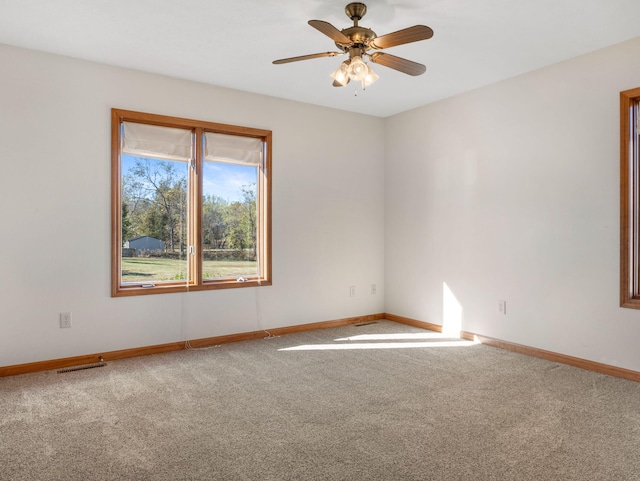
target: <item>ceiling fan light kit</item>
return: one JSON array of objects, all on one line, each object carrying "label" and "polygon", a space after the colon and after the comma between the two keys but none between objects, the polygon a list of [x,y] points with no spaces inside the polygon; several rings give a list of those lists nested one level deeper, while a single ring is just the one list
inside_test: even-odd
[{"label": "ceiling fan light kit", "polygon": [[367,8],[364,3],[348,3],[345,9],[345,13],[355,24],[351,27],[339,30],[328,22],[317,20],[309,20],[309,24],[333,40],[340,51],[336,52],[326,52],[282,59],[273,61],[274,65],[304,60],[348,54],[349,58],[343,62],[331,75],[335,87],[346,86],[351,80],[360,82],[363,89],[375,82],[379,77],[365,61],[366,58],[371,62],[414,76],[420,75],[426,71],[426,66],[400,57],[377,51],[386,48],[428,39],[433,36],[433,29],[423,25],[417,25],[379,37],[371,29],[359,26],[358,22],[366,14]]}]

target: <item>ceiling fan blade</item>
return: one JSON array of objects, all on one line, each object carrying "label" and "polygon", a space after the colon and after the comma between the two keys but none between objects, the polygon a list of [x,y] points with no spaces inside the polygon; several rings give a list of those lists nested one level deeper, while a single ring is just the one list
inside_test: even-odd
[{"label": "ceiling fan blade", "polygon": [[332,57],[338,55],[343,55],[345,52],[325,52],[323,53],[319,53],[300,56],[282,59],[276,60],[271,63],[276,64],[281,64],[311,59],[317,58],[328,57]]},{"label": "ceiling fan blade", "polygon": [[336,42],[342,45],[353,45],[351,39],[345,35],[339,30],[335,27],[329,23],[324,21],[318,20],[311,20],[307,23]]},{"label": "ceiling fan blade", "polygon": [[383,49],[395,46],[414,42],[428,39],[432,37],[434,33],[431,28],[423,25],[417,25],[388,34],[375,38],[370,44],[371,47],[375,49]]},{"label": "ceiling fan blade", "polygon": [[423,74],[426,70],[425,66],[421,64],[402,58],[392,55],[379,52],[375,52],[369,56],[372,62],[388,67],[409,75],[416,76]]}]

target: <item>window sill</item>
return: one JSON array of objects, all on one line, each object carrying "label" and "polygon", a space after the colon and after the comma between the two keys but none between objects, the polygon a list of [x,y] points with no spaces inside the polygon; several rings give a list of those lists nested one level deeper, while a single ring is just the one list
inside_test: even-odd
[{"label": "window sill", "polygon": [[146,295],[174,293],[226,289],[271,286],[271,281],[265,280],[249,279],[245,281],[239,281],[235,279],[229,279],[227,280],[205,281],[202,285],[168,284],[157,284],[150,287],[144,287],[141,285],[119,286],[112,290],[112,297],[124,297]]}]

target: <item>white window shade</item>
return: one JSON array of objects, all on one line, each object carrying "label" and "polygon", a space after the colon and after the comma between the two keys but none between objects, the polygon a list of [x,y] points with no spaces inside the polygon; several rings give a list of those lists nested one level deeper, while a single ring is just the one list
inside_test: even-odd
[{"label": "white window shade", "polygon": [[210,161],[240,164],[253,165],[257,166],[261,164],[262,156],[262,140],[258,138],[205,132],[205,160]]},{"label": "white window shade", "polygon": [[135,156],[187,162],[192,158],[192,131],[183,129],[152,125],[128,122],[123,122],[124,130],[122,153]]}]

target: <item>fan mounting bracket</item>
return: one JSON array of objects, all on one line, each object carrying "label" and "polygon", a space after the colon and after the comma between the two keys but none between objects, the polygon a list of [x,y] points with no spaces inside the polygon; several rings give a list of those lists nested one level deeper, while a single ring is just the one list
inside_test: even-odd
[{"label": "fan mounting bracket", "polygon": [[367,11],[366,5],[362,3],[355,2],[353,3],[349,3],[345,8],[345,12],[348,17],[357,24],[357,21],[363,18]]}]

